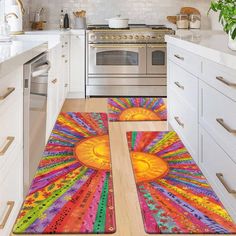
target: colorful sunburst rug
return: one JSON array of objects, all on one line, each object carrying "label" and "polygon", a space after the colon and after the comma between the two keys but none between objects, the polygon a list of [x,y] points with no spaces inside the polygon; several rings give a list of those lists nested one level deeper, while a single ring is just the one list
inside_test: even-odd
[{"label": "colorful sunburst rug", "polygon": [[161,98],[152,98],[139,97],[135,98],[109,98],[108,101],[108,105],[109,121],[165,121],[167,118],[167,113],[166,106],[163,99]]},{"label": "colorful sunburst rug", "polygon": [[204,234],[211,233],[223,234],[236,233],[236,226],[218,198],[208,183],[206,179],[192,158],[175,132],[131,132],[127,133],[129,147],[137,188],[145,229],[147,233],[167,233],[171,234],[176,233],[187,234],[200,233]]},{"label": "colorful sunburst rug", "polygon": [[116,231],[115,220],[113,188],[111,170],[107,115],[102,113],[74,113],[61,113],[58,118],[47,145],[36,174],[15,225],[13,232],[19,234],[36,234],[69,233],[112,233]]}]

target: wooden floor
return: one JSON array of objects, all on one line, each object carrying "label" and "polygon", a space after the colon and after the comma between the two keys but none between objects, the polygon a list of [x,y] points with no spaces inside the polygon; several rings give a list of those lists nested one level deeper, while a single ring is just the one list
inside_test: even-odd
[{"label": "wooden floor", "polygon": [[[138,199],[134,177],[129,154],[126,138],[126,131],[162,131],[167,130],[167,122],[110,122],[109,125],[110,141],[112,161],[113,181],[114,186],[115,202],[117,231],[113,236],[140,236],[149,235],[145,233]],[[67,100],[64,105],[62,111],[65,112],[71,111],[72,112],[107,112],[107,99],[89,99],[87,100]]]}]

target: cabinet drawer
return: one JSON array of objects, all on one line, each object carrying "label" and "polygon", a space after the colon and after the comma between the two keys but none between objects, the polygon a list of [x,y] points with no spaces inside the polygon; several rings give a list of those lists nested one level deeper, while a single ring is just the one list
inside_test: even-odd
[{"label": "cabinet drawer", "polygon": [[[200,165],[209,181],[219,197],[220,197],[225,206],[236,222],[236,181],[235,182],[236,165],[229,157],[225,152],[213,139],[204,129],[200,128],[200,149],[201,149],[199,153],[201,153],[200,158]],[[234,193],[230,191],[235,191]]]},{"label": "cabinet drawer", "polygon": [[198,102],[198,78],[195,77],[181,68],[181,67],[174,63],[170,61],[169,60],[168,69],[168,73],[169,81],[168,86],[177,94],[188,103],[189,106],[195,111],[197,110]]},{"label": "cabinet drawer", "polygon": [[236,102],[235,102],[213,88],[203,82],[200,82],[200,97],[199,95],[200,101],[200,122],[203,127],[210,132],[211,135],[214,136],[217,141],[224,149],[233,159],[236,164],[236,121],[235,117],[236,111]]},{"label": "cabinet drawer", "polygon": [[168,93],[171,94],[168,98],[168,120],[171,125],[176,132],[178,133],[186,147],[197,163],[198,161],[198,155],[197,157],[198,149],[198,126],[197,113],[191,110],[185,102],[179,98],[177,94],[172,90],[169,90]]},{"label": "cabinet drawer", "polygon": [[18,160],[13,163],[9,169],[7,176],[2,182],[0,182],[1,186],[0,193],[0,235],[9,235],[20,208],[23,201],[23,169],[22,165],[23,161],[22,158],[23,154],[22,153],[22,148],[21,151],[17,150],[17,152]]},{"label": "cabinet drawer", "polygon": [[172,61],[184,68],[187,71],[197,76],[200,76],[201,72],[201,57],[200,57],[181,48],[171,45],[169,45],[168,48],[168,58]]},{"label": "cabinet drawer", "polygon": [[12,101],[18,98],[19,95],[20,94],[18,93],[23,91],[23,67],[20,67],[13,72],[2,78],[0,78],[0,109],[1,113],[0,114],[2,114],[2,110],[3,110],[7,109]]},{"label": "cabinet drawer", "polygon": [[202,76],[204,81],[213,87],[235,101],[236,101],[236,70],[231,69],[227,67],[223,66],[205,59],[203,62],[203,72]]}]

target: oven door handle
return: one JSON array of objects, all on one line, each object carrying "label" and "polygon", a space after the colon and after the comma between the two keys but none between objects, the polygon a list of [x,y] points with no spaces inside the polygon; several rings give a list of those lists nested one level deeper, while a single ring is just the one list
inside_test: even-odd
[{"label": "oven door handle", "polygon": [[139,44],[131,45],[125,44],[119,45],[121,44],[117,45],[109,45],[107,44],[103,45],[91,44],[90,47],[95,48],[145,48],[146,46],[147,45]]},{"label": "oven door handle", "polygon": [[150,48],[166,48],[166,44],[148,44],[147,47]]}]

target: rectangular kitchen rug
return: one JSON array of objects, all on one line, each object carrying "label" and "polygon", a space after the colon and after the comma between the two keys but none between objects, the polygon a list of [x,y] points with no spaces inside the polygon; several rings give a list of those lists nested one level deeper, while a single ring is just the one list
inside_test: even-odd
[{"label": "rectangular kitchen rug", "polygon": [[163,98],[154,98],[139,97],[135,98],[109,98],[108,101],[108,105],[109,121],[165,121],[167,118],[167,110]]},{"label": "rectangular kitchen rug", "polygon": [[103,113],[78,113],[71,112],[60,114],[57,120],[44,152],[34,179],[14,227],[13,232],[17,234],[53,234],[74,233],[78,234],[82,233],[86,234],[93,233],[114,233],[116,229],[115,222],[113,187],[111,171],[111,165],[107,115]]},{"label": "rectangular kitchen rug", "polygon": [[173,234],[177,233],[186,234],[223,234],[236,233],[236,226],[198,167],[175,132],[128,132],[127,136],[131,159],[135,177],[140,206],[143,218],[145,229],[147,233],[154,233]]}]

